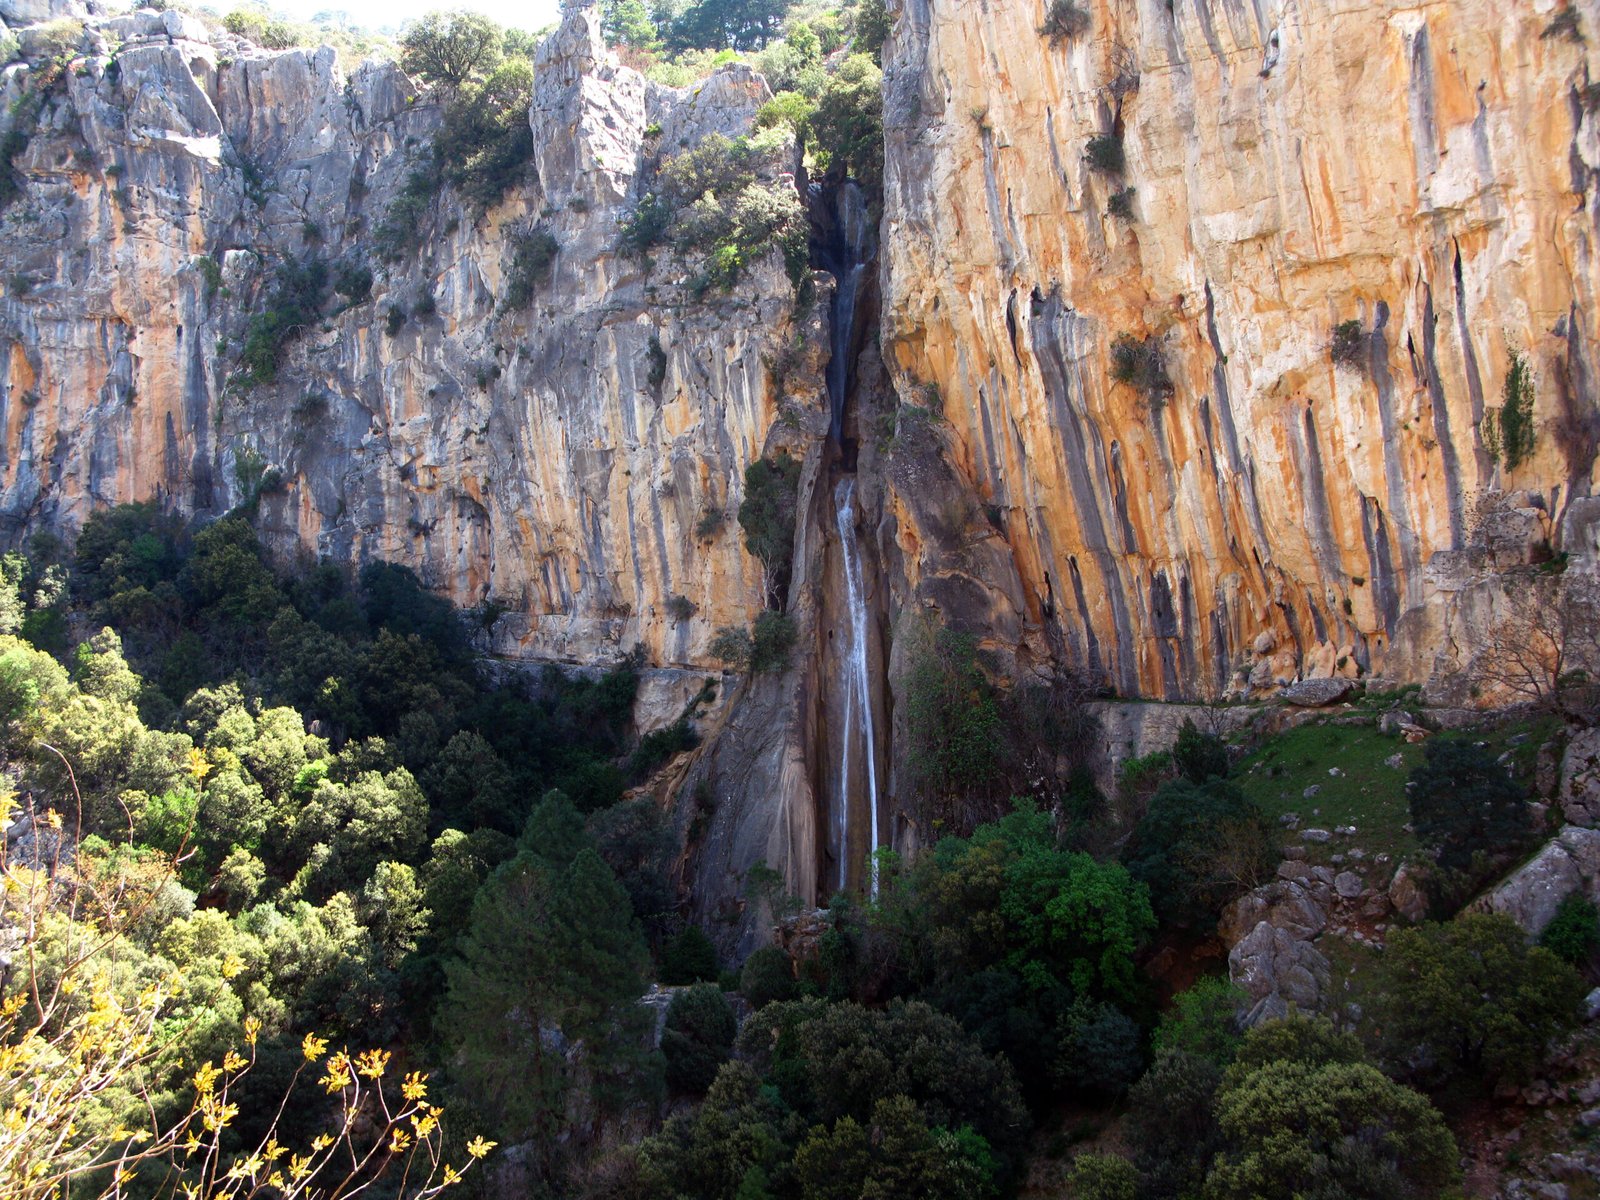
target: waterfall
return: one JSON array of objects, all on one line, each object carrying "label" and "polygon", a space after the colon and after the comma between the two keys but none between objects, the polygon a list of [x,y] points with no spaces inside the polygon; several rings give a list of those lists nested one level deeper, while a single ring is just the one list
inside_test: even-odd
[{"label": "waterfall", "polygon": [[[828,235],[819,250],[823,265],[835,278],[835,289],[830,304],[831,355],[826,379],[831,409],[830,434],[835,443],[842,443],[845,413],[853,381],[854,356],[851,352],[855,338],[857,310],[870,263],[875,254],[875,233],[864,194],[854,182],[846,179],[832,195]],[[813,201],[819,205],[825,204],[823,189],[813,186]]]},{"label": "waterfall", "polygon": [[832,304],[831,337],[831,356],[826,377],[831,407],[831,436],[836,443],[842,441],[844,416],[850,381],[851,359],[850,349],[854,328],[856,308],[866,268],[864,263],[854,260],[837,280]]},{"label": "waterfall", "polygon": [[869,672],[868,618],[860,555],[855,528],[856,479],[846,475],[835,490],[836,520],[842,553],[849,613],[849,639],[846,679],[845,721],[841,741],[840,788],[840,887],[847,887],[851,757],[853,748],[860,744],[864,758],[870,858],[870,893],[875,899],[878,891],[878,791],[876,773],[874,725]]}]

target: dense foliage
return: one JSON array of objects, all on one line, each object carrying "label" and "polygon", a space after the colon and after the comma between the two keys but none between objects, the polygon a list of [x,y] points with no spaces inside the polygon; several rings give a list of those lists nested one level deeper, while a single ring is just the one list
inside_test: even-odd
[{"label": "dense foliage", "polygon": [[1432,739],[1425,748],[1425,760],[1411,772],[1405,789],[1414,830],[1436,865],[1429,873],[1430,892],[1436,905],[1449,912],[1517,857],[1535,833],[1522,789],[1487,748],[1463,739]]},{"label": "dense foliage", "polygon": [[1380,998],[1385,1049],[1394,1068],[1424,1083],[1466,1085],[1525,1080],[1542,1061],[1550,1041],[1576,1025],[1585,988],[1579,973],[1544,947],[1529,947],[1524,933],[1510,918],[1499,914],[1468,913],[1450,922],[1392,932],[1384,955]]}]

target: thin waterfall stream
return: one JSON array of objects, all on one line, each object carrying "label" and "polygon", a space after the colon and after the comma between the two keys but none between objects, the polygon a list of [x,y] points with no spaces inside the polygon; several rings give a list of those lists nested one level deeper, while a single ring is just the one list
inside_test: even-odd
[{"label": "thin waterfall stream", "polygon": [[[848,845],[850,790],[850,766],[853,746],[860,744],[864,758],[870,859],[870,893],[875,899],[878,891],[878,794],[873,712],[868,665],[868,615],[855,522],[856,479],[845,475],[835,489],[836,521],[842,552],[850,620],[844,733],[841,752],[840,847]],[[840,854],[840,888],[847,886],[848,855]]]},{"label": "thin waterfall stream", "polygon": [[837,880],[841,891],[860,879],[861,851],[869,853],[864,883],[874,898],[878,891],[877,851],[880,847],[880,803],[873,685],[870,666],[874,650],[866,571],[857,527],[860,499],[856,475],[856,445],[851,408],[855,390],[855,365],[863,294],[871,278],[875,233],[864,194],[854,182],[846,180],[827,196],[820,188],[812,194],[815,201],[827,204],[829,234],[820,248],[824,265],[836,279],[830,307],[830,357],[825,374],[830,403],[830,440],[835,448],[838,476],[833,493],[845,606],[839,661],[838,690],[833,693],[839,712],[834,836],[837,840]]}]

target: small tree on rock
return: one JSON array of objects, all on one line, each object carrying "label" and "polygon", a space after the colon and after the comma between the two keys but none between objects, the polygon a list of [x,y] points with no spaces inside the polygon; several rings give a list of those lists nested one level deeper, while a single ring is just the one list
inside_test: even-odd
[{"label": "small tree on rock", "polygon": [[429,82],[437,82],[454,89],[492,69],[501,58],[504,30],[483,14],[464,11],[434,10],[408,26],[402,34],[400,64],[404,70]]}]

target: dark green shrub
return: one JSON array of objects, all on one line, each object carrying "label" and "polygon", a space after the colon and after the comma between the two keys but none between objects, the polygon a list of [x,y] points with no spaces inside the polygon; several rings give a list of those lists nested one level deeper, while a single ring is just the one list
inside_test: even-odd
[{"label": "dark green shrub", "polygon": [[648,361],[647,380],[648,386],[653,390],[659,390],[665,381],[669,359],[657,335],[651,335],[647,349]]},{"label": "dark green shrub", "polygon": [[857,9],[852,44],[852,49],[857,52],[871,55],[877,61],[881,62],[881,49],[892,30],[892,19],[887,10],[885,0],[862,0]]},{"label": "dark green shrub", "polygon": [[666,1062],[666,1076],[669,1086],[679,1093],[703,1094],[711,1085],[719,1069],[730,1057],[737,1027],[732,1009],[721,988],[714,983],[702,983],[675,994],[669,1006],[660,1047]]},{"label": "dark green shrub", "polygon": [[1330,346],[1330,354],[1333,364],[1359,370],[1365,366],[1367,351],[1366,337],[1360,321],[1353,319],[1341,322],[1335,327]]},{"label": "dark green shrub", "polygon": [[1503,460],[1507,470],[1514,470],[1532,456],[1536,435],[1533,412],[1534,390],[1531,372],[1524,357],[1513,350],[1503,389],[1503,404],[1499,409],[1486,411],[1482,424],[1482,435],[1485,448],[1494,458]]},{"label": "dark green shrub", "polygon": [[696,925],[689,925],[663,948],[660,966],[661,982],[670,987],[717,980],[720,970],[716,949],[706,933]]},{"label": "dark green shrub", "polygon": [[1139,1194],[1140,1177],[1137,1168],[1129,1161],[1116,1155],[1088,1153],[1079,1155],[1074,1159],[1067,1176],[1067,1196],[1074,1200],[1135,1200]]},{"label": "dark green shrub", "polygon": [[420,320],[429,318],[435,315],[437,311],[437,302],[430,283],[424,282],[417,294],[412,305],[412,316]]},{"label": "dark green shrub", "polygon": [[1214,1112],[1216,1094],[1222,1085],[1222,1069],[1211,1060],[1177,1050],[1164,1050],[1129,1093],[1125,1135],[1148,1186],[1148,1195],[1155,1197],[1199,1196],[1207,1167],[1222,1143]]},{"label": "dark green shrub", "polygon": [[1061,1026],[1057,1078],[1082,1091],[1120,1097],[1141,1074],[1145,1063],[1142,1031],[1133,1020],[1109,1003],[1089,1004],[1080,1002],[1071,1008]]},{"label": "dark green shrub", "polygon": [[1186,719],[1172,750],[1173,761],[1179,772],[1192,783],[1201,784],[1212,778],[1225,779],[1231,774],[1230,757],[1226,743],[1219,736],[1201,732],[1190,719]]},{"label": "dark green shrub", "polygon": [[469,80],[494,68],[503,54],[504,29],[487,17],[474,12],[437,10],[407,25],[400,38],[400,63],[403,70],[426,81],[439,83],[451,88],[459,88]]},{"label": "dark green shrub", "polygon": [[374,279],[372,271],[364,262],[356,261],[341,264],[334,281],[334,291],[347,298],[350,304],[360,304],[370,297]]},{"label": "dark green shrub", "polygon": [[1391,931],[1373,996],[1390,1065],[1424,1083],[1491,1086],[1500,1081],[1524,1082],[1543,1062],[1549,1044],[1578,1025],[1585,986],[1575,970],[1544,947],[1529,947],[1523,930],[1504,914],[1469,913],[1449,922]]},{"label": "dark green shrub", "polygon": [[286,263],[280,266],[265,311],[255,315],[248,324],[239,361],[239,379],[247,386],[265,385],[274,382],[284,354],[291,341],[319,319],[328,284],[328,269],[323,261],[314,257],[302,263]]},{"label": "dark green shrub", "polygon": [[1086,156],[1092,168],[1103,173],[1111,175],[1121,175],[1125,168],[1125,156],[1121,137],[1114,133],[1106,133],[1091,137],[1086,146]]},{"label": "dark green shrub", "polygon": [[1124,221],[1132,221],[1134,217],[1133,204],[1137,190],[1130,187],[1125,187],[1113,193],[1108,197],[1107,210],[1111,216]]},{"label": "dark green shrub", "polygon": [[28,133],[14,125],[0,140],[0,209],[4,208],[21,196],[23,189],[23,179],[15,164],[15,160],[27,149],[30,139]]},{"label": "dark green shrub", "polygon": [[542,226],[537,226],[514,237],[512,261],[507,274],[506,291],[503,304],[506,309],[524,309],[531,303],[537,288],[548,282],[551,277],[559,250],[559,245],[553,235]]},{"label": "dark green shrub", "polygon": [[702,512],[695,528],[696,537],[703,540],[711,540],[726,526],[727,514],[723,509],[708,506]]},{"label": "dark green shrub", "polygon": [[1152,408],[1158,411],[1172,395],[1175,390],[1167,371],[1159,340],[1154,337],[1140,339],[1124,333],[1118,335],[1113,344],[1111,354],[1111,376],[1116,382],[1129,385],[1141,394]]},{"label": "dark green shrub", "polygon": [[482,215],[497,205],[506,193],[527,180],[534,147],[527,115],[533,87],[533,68],[525,58],[512,58],[499,64],[481,83],[469,83],[458,90],[446,107],[442,127],[435,136],[432,152],[442,178],[459,192],[472,214]]},{"label": "dark green shrub", "polygon": [[759,614],[752,628],[749,669],[755,674],[778,673],[787,669],[797,638],[797,629],[793,618],[774,610],[767,610]]},{"label": "dark green shrub", "polygon": [[1131,875],[1149,885],[1156,913],[1169,923],[1206,932],[1213,929],[1223,907],[1270,875],[1276,846],[1274,828],[1256,804],[1226,780],[1213,777],[1200,784],[1183,777],[1163,785],[1155,794],[1122,855]]},{"label": "dark green shrub", "polygon": [[710,655],[736,671],[748,670],[753,650],[752,639],[748,631],[733,627],[722,627],[713,637],[708,647]]},{"label": "dark green shrub", "polygon": [[738,511],[738,520],[744,532],[746,549],[762,562],[765,574],[765,589],[769,604],[780,603],[787,591],[792,561],[799,479],[801,464],[783,449],[772,459],[758,459],[747,467],[744,474],[745,494]]},{"label": "dark green shrub", "polygon": [[208,300],[215,295],[222,286],[223,276],[221,267],[214,258],[208,255],[202,255],[194,259],[192,264],[199,273],[204,281],[205,295]]},{"label": "dark green shrub", "polygon": [[620,247],[624,252],[639,256],[665,241],[671,229],[674,213],[674,204],[665,196],[652,192],[643,196],[633,211],[621,224]]},{"label": "dark green shrub", "polygon": [[976,638],[942,628],[916,630],[902,687],[907,724],[907,763],[926,813],[957,831],[993,814],[989,807],[1001,773],[1003,733],[998,696],[979,663]]},{"label": "dark green shrub", "polygon": [[403,327],[407,319],[407,314],[404,308],[398,305],[391,305],[387,310],[385,322],[385,330],[388,337],[395,337]]},{"label": "dark green shrub", "polygon": [[731,288],[749,264],[774,247],[781,249],[791,279],[797,286],[809,267],[809,223],[795,189],[780,178],[769,184],[762,179],[779,173],[782,165],[770,155],[758,151],[747,138],[730,139],[715,133],[662,164],[654,190],[644,196],[622,228],[621,249],[640,256],[659,244],[670,243],[682,255],[701,264],[696,286],[702,291]]},{"label": "dark green shrub", "polygon": [[373,245],[378,256],[385,261],[397,262],[419,247],[427,229],[427,215],[431,211],[442,182],[441,167],[432,154],[409,172],[399,194],[395,197],[373,235]]},{"label": "dark green shrub", "polygon": [[[1416,1197],[1454,1194],[1459,1175],[1457,1146],[1443,1120],[1426,1097],[1391,1080],[1363,1058],[1359,1043],[1322,1022],[1293,1019],[1261,1026],[1246,1035],[1239,1061],[1227,1072],[1215,1106],[1223,1146],[1208,1170],[1204,1194],[1216,1200],[1250,1200],[1270,1196],[1359,1196]],[[1269,1050],[1257,1054],[1256,1040],[1280,1041],[1277,1026],[1290,1026],[1292,1050],[1308,1040],[1314,1047],[1334,1052],[1287,1057]]]},{"label": "dark green shrub", "polygon": [[[1489,749],[1461,739],[1438,738],[1427,741],[1424,760],[1411,771],[1406,788],[1411,819],[1418,841],[1433,854],[1444,871],[1470,874],[1477,880],[1492,872],[1492,866],[1528,843],[1531,831],[1523,792]],[[1487,866],[1480,856],[1489,856]]]},{"label": "dark green shrub", "polygon": [[1231,1063],[1239,1046],[1242,1032],[1241,1023],[1247,1000],[1246,993],[1224,976],[1209,976],[1201,979],[1174,998],[1172,1009],[1162,1016],[1153,1038],[1153,1048],[1157,1053],[1167,1050],[1177,1050],[1204,1058],[1222,1067]]},{"label": "dark green shrub", "polygon": [[1591,959],[1600,940],[1600,913],[1593,901],[1581,894],[1573,894],[1563,900],[1553,918],[1540,936],[1540,944],[1567,963],[1581,967]]},{"label": "dark green shrub", "polygon": [[867,54],[855,54],[846,59],[829,79],[817,102],[817,107],[807,126],[825,170],[841,177],[847,174],[861,183],[869,195],[876,196],[881,191],[884,157],[883,106],[883,72]]},{"label": "dark green shrub", "polygon": [[777,946],[765,946],[754,952],[746,961],[740,973],[739,990],[753,1009],[759,1009],[770,1003],[789,1000],[793,997],[796,986],[790,956]]},{"label": "dark green shrub", "polygon": [[1048,38],[1053,46],[1078,38],[1088,31],[1091,21],[1089,12],[1070,0],[1051,0],[1043,22],[1039,28],[1040,35]]},{"label": "dark green shrub", "polygon": [[698,611],[697,605],[686,597],[676,594],[667,601],[667,613],[676,622],[682,623],[692,619]]},{"label": "dark green shrub", "polygon": [[630,758],[627,772],[630,778],[637,781],[645,778],[661,765],[677,754],[692,749],[699,744],[699,739],[686,717],[680,717],[676,722],[644,735]]}]

